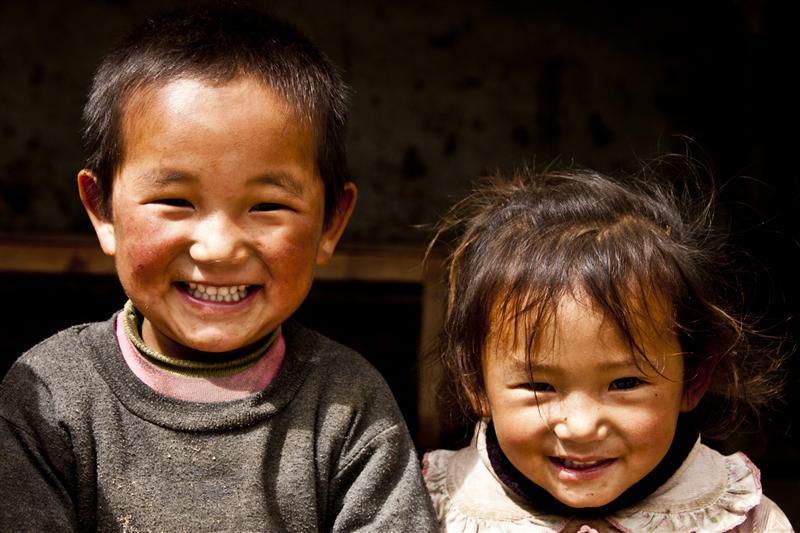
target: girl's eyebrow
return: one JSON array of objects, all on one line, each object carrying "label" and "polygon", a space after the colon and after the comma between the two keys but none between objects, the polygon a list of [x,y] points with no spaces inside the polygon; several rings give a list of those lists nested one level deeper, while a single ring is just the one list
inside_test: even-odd
[{"label": "girl's eyebrow", "polygon": [[[531,371],[535,374],[540,373],[556,374],[564,371],[564,365],[560,365],[545,363],[531,363],[529,368],[527,361],[515,359],[513,365],[514,370],[525,372]],[[618,371],[622,370],[639,369],[634,360],[624,359],[626,360],[609,361],[603,362],[597,365],[593,370],[600,371]]]}]

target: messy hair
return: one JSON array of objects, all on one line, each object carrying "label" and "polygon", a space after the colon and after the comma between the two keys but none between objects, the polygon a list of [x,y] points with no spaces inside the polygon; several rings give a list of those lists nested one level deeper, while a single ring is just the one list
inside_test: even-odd
[{"label": "messy hair", "polygon": [[317,166],[325,186],[325,223],[329,223],[341,197],[347,177],[345,142],[347,88],[332,63],[308,39],[292,26],[265,13],[232,4],[179,10],[148,20],[125,39],[103,59],[94,76],[83,112],[83,139],[87,155],[86,168],[94,172],[97,178],[99,212],[108,219],[111,215],[110,199],[114,174],[119,168],[124,153],[123,120],[127,104],[143,89],[162,86],[179,78],[191,77],[213,84],[223,84],[241,77],[253,77],[275,91],[290,104],[300,120],[306,120],[315,130],[317,146],[316,150]]},{"label": "messy hair", "polygon": [[658,370],[657,362],[649,359],[639,345],[641,320],[657,323],[653,295],[669,307],[669,325],[678,337],[684,360],[684,385],[700,380],[709,386],[695,412],[700,428],[707,436],[721,438],[735,429],[746,413],[755,412],[781,391],[777,371],[780,359],[772,343],[761,342],[763,337],[734,312],[724,272],[728,263],[723,233],[715,230],[713,193],[695,194],[702,189],[696,166],[679,157],[677,166],[690,174],[680,182],[665,179],[661,172],[676,165],[666,157],[647,165],[639,175],[614,178],[581,168],[551,169],[539,172],[524,168],[508,179],[501,176],[485,177],[471,194],[454,206],[439,227],[433,244],[457,235],[447,263],[448,286],[447,309],[439,348],[445,372],[444,385],[468,418],[480,415],[486,399],[482,361],[496,320],[520,320],[528,334],[527,347],[534,346],[536,334],[553,318],[563,297],[585,297],[612,323],[637,356],[637,362]]}]

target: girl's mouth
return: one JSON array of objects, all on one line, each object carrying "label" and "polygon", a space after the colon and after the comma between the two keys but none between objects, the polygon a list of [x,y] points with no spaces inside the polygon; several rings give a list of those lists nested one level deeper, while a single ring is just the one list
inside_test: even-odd
[{"label": "girl's mouth", "polygon": [[179,284],[190,296],[196,299],[209,302],[224,302],[235,303],[245,298],[255,287],[254,285],[240,285],[222,286],[208,285],[192,282]]},{"label": "girl's mouth", "polygon": [[587,474],[591,474],[599,471],[613,463],[616,459],[613,458],[588,461],[578,461],[557,457],[550,456],[549,459],[554,466],[566,472],[570,472],[576,475]]}]

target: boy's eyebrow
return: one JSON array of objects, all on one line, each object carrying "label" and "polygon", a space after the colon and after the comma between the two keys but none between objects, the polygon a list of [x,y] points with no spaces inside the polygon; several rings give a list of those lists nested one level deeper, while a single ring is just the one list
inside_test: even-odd
[{"label": "boy's eyebrow", "polygon": [[158,186],[165,186],[175,182],[188,181],[196,181],[196,178],[190,175],[175,171],[163,172],[151,171],[153,172],[148,172],[140,176],[140,179],[149,181]]},{"label": "boy's eyebrow", "polygon": [[[302,196],[305,190],[302,182],[285,173],[275,173],[256,176],[247,180],[247,185],[255,185],[276,186],[285,190],[291,194],[297,196]],[[170,171],[165,173],[157,172],[153,172],[143,175],[142,178],[151,181],[154,185],[165,186],[178,182],[197,181],[196,177],[192,175],[177,171]]]},{"label": "boy's eyebrow", "polygon": [[277,186],[298,197],[303,196],[304,191],[305,191],[303,183],[289,174],[283,173],[272,173],[253,177],[247,181],[247,185],[254,185]]}]

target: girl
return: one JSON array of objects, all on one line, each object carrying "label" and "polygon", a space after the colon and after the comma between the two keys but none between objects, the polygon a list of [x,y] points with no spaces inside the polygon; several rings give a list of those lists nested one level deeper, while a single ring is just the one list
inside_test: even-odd
[{"label": "girl", "polygon": [[452,210],[436,238],[454,229],[462,234],[449,260],[448,310],[442,337],[442,355],[448,382],[465,413],[479,418],[471,445],[459,451],[434,450],[424,457],[424,473],[443,532],[736,531],[792,531],[786,516],[772,501],[762,495],[758,469],[741,453],[725,456],[699,442],[699,434],[717,436],[732,431],[744,413],[778,394],[776,351],[757,347],[754,333],[727,308],[716,276],[723,264],[711,225],[711,203],[693,205],[649,176],[623,181],[582,170],[517,175],[513,180],[491,179]]}]

